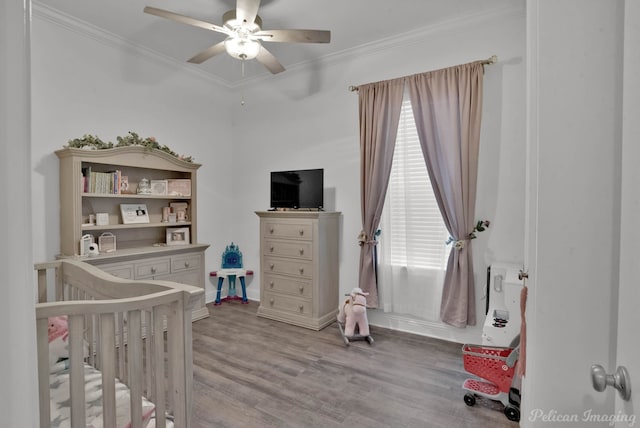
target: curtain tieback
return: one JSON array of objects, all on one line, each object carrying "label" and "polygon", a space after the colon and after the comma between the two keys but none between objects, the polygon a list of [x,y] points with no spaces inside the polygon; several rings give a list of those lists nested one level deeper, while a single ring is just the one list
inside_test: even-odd
[{"label": "curtain tieback", "polygon": [[476,238],[476,233],[484,231],[490,226],[490,220],[479,220],[475,226],[472,232],[468,234],[466,238],[462,239],[456,239],[453,237],[451,235],[445,243],[447,245],[453,242],[453,247],[457,250],[463,249],[465,245],[465,241],[469,241]]},{"label": "curtain tieback", "polygon": [[374,239],[373,240],[369,239],[366,233],[362,230],[359,234],[357,238],[359,245],[359,246],[368,245],[377,245],[378,241]]},{"label": "curtain tieback", "polygon": [[462,250],[465,246],[465,241],[469,241],[471,239],[467,238],[462,240],[457,240],[453,242],[453,248],[455,248],[457,250]]},{"label": "curtain tieback", "polygon": [[469,241],[473,238],[468,237],[463,239],[456,240],[455,238],[451,237],[449,237],[445,244],[447,245],[449,244],[453,244],[453,248],[457,250],[462,250],[465,246],[465,241]]}]

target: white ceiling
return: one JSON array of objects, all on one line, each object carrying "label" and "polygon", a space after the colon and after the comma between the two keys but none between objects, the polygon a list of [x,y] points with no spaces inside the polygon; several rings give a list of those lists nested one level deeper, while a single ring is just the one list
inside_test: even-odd
[{"label": "white ceiling", "polygon": [[[332,55],[353,51],[357,54],[357,48],[383,41],[402,34],[414,32],[440,23],[495,12],[513,7],[514,0],[262,0],[259,13],[263,21],[262,29],[315,29],[331,31],[331,44],[319,44],[265,43],[265,47],[287,68],[313,61]],[[47,13],[60,15],[66,19],[79,20],[81,25],[92,27],[133,44],[182,62],[210,46],[223,40],[225,35],[143,13],[143,8],[148,5],[221,25],[223,13],[235,8],[235,0],[56,0],[33,0],[36,6]],[[225,52],[199,65],[187,64],[209,74],[222,83],[232,87],[242,80],[241,62],[230,57]],[[245,72],[254,76],[271,75],[266,69],[254,60],[247,63]]]}]

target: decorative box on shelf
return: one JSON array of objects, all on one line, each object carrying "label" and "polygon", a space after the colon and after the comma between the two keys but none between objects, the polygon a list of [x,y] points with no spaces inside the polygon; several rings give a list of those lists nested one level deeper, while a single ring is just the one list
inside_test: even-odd
[{"label": "decorative box on shelf", "polygon": [[116,237],[113,233],[109,232],[105,232],[99,236],[98,241],[99,249],[100,253],[110,253],[116,251]]},{"label": "decorative box on shelf", "polygon": [[167,195],[190,197],[191,195],[191,179],[169,179],[167,185]]}]

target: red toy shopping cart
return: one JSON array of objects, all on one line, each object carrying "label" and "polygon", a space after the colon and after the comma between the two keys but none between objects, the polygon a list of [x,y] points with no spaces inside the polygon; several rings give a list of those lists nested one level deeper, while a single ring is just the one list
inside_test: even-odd
[{"label": "red toy shopping cart", "polygon": [[519,347],[511,348],[495,347],[465,344],[462,349],[464,368],[469,373],[477,376],[482,379],[467,379],[463,384],[463,389],[468,391],[463,398],[468,407],[476,404],[476,395],[502,402],[505,416],[511,421],[520,421],[520,400],[519,393],[512,387],[516,364],[519,354]]}]

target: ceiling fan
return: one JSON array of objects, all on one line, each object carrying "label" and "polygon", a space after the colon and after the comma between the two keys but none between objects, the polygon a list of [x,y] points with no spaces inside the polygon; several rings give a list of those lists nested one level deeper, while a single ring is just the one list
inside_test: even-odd
[{"label": "ceiling fan", "polygon": [[226,12],[222,17],[223,25],[221,26],[158,8],[147,6],[143,12],[197,27],[224,34],[228,37],[223,41],[213,45],[192,57],[188,62],[198,64],[226,51],[230,56],[242,60],[255,59],[266,67],[273,74],[279,73],[285,70],[281,63],[263,46],[262,42],[317,43],[330,43],[331,31],[321,30],[304,30],[296,29],[262,30],[262,19],[257,14],[260,4],[260,0],[237,0],[236,9]]}]

